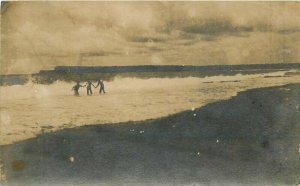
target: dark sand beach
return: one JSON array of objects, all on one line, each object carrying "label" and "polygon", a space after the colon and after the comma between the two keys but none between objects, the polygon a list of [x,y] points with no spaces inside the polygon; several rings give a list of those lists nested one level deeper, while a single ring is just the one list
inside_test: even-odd
[{"label": "dark sand beach", "polygon": [[0,146],[4,174],[9,185],[141,185],[186,185],[190,184],[209,185],[296,185],[300,180],[300,107],[300,84],[285,85],[285,86],[247,90],[228,100],[208,104],[200,108],[182,112],[162,118],[137,122],[129,122],[114,124],[85,126],[41,134],[34,138],[22,141],[9,145]]}]

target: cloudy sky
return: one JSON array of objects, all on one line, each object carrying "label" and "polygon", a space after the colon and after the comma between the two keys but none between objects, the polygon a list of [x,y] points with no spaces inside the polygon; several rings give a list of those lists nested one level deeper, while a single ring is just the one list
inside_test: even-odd
[{"label": "cloudy sky", "polygon": [[277,63],[300,62],[300,2],[10,2],[1,5],[1,61],[0,74],[19,73],[34,73],[44,69],[50,69],[58,65],[136,65],[150,64],[157,65],[204,65],[227,64],[264,63]]}]

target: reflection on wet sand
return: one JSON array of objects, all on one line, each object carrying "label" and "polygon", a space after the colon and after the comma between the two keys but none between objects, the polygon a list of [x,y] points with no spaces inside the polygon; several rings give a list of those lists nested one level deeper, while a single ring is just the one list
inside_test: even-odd
[{"label": "reflection on wet sand", "polygon": [[105,83],[107,94],[87,96],[82,88],[80,97],[74,97],[70,90],[73,85],[71,83],[59,82],[49,85],[32,84],[9,86],[0,88],[1,112],[1,135],[0,140],[1,144],[8,144],[17,141],[33,137],[39,133],[89,124],[93,124],[116,123],[130,121],[137,121],[157,118],[199,107],[211,102],[227,99],[235,95],[239,92],[248,89],[282,85],[292,83],[299,83],[300,79],[299,75],[284,77],[264,78],[264,76],[282,76],[284,72],[254,75],[219,76],[202,78],[173,78],[133,79],[129,78],[117,79],[112,82]]}]

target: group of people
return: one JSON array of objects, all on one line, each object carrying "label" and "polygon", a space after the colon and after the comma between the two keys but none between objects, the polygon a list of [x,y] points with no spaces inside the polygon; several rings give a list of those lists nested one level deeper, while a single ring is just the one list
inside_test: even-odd
[{"label": "group of people", "polygon": [[100,93],[98,94],[105,93],[104,84],[102,80],[100,79],[99,79],[96,86],[89,80],[87,81],[85,85],[81,85],[79,81],[77,81],[75,86],[73,86],[72,91],[73,89],[74,93],[75,96],[79,96],[79,91],[80,87],[86,87],[87,91],[87,95],[89,95],[89,96],[93,94],[92,89],[92,85],[95,88],[100,87],[99,92]]}]

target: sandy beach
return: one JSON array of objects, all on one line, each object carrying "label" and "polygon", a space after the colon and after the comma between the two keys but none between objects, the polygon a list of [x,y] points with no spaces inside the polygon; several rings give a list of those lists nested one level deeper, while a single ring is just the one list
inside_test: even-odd
[{"label": "sandy beach", "polygon": [[119,124],[94,125],[65,129],[55,132],[41,134],[37,137],[9,145],[1,146],[2,159],[6,182],[10,185],[110,185],[296,185],[299,181],[299,157],[300,131],[299,96],[300,88],[299,84],[288,85],[266,88],[253,89],[242,92],[227,100],[207,104],[202,107],[181,112],[157,119],[142,121],[132,121]]}]

